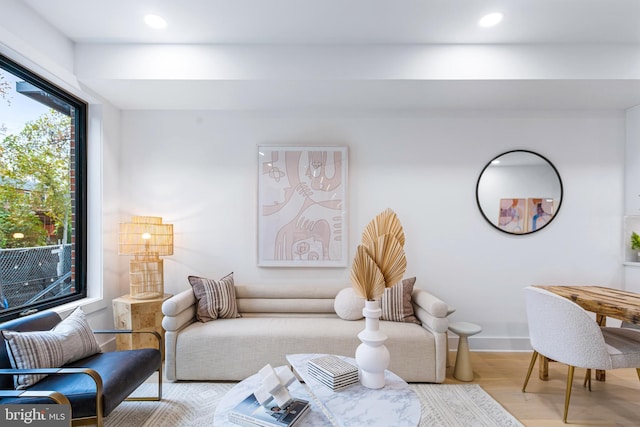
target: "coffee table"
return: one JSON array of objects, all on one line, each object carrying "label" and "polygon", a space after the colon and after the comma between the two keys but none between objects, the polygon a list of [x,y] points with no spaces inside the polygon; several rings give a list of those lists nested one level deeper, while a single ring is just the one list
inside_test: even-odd
[{"label": "coffee table", "polygon": [[[285,356],[295,372],[304,381],[306,389],[333,425],[343,427],[379,426],[384,427],[416,427],[421,419],[421,407],[419,399],[415,393],[403,379],[389,371],[385,371],[385,386],[378,390],[369,389],[357,383],[339,391],[333,391],[309,375],[307,371],[307,362],[311,359],[324,356],[327,354],[295,354]],[[336,356],[342,359],[356,366],[355,359],[343,356]]]},{"label": "coffee table", "polygon": [[[300,426],[309,427],[360,427],[364,426],[395,427],[414,427],[418,425],[421,415],[421,409],[418,397],[401,378],[389,371],[385,371],[385,386],[379,390],[372,390],[356,384],[342,390],[334,392],[307,374],[307,361],[327,354],[295,354],[286,356],[293,370],[305,382],[304,386],[297,380],[288,388],[293,397],[310,401],[311,409],[300,422]],[[229,421],[227,417],[230,410],[260,386],[263,378],[257,373],[235,385],[222,399],[216,408],[213,425],[217,427],[237,427],[237,425]],[[343,356],[336,356],[350,363],[355,366],[355,359]]]},{"label": "coffee table", "polygon": [[[229,391],[225,395],[217,406],[214,415],[213,425],[216,427],[238,427],[238,425],[228,420],[227,415],[236,405],[252,393],[261,385],[262,381],[261,375],[257,373],[238,383]],[[324,414],[322,410],[309,394],[306,389],[297,379],[289,388],[290,393],[295,397],[309,401],[311,406],[310,411],[300,420],[299,425],[306,427],[332,427],[331,423]]]}]

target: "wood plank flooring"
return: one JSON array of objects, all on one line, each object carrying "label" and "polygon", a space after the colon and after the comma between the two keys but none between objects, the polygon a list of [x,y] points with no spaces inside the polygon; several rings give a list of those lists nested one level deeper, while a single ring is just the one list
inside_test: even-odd
[{"label": "wood plank flooring", "polygon": [[[607,371],[606,382],[601,382],[592,377],[592,392],[582,386],[586,370],[576,368],[567,425],[562,422],[567,366],[556,362],[549,362],[549,381],[541,381],[538,377],[538,365],[536,364],[525,394],[521,391],[532,353],[514,352],[471,352],[471,357],[474,373],[474,383],[479,384],[508,411],[527,427],[584,426],[592,427],[597,426],[640,426],[640,381],[634,369],[620,369]],[[453,366],[447,369],[446,384],[464,383],[453,378]],[[455,364],[455,350],[450,353],[450,362]]]}]

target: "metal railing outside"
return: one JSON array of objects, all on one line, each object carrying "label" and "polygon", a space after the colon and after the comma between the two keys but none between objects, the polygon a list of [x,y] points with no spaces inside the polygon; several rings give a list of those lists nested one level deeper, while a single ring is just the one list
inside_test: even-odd
[{"label": "metal railing outside", "polygon": [[0,249],[0,311],[21,306],[25,306],[38,301],[70,293],[72,285],[71,280],[71,267],[72,261],[71,244],[56,245],[26,248],[6,249]]}]

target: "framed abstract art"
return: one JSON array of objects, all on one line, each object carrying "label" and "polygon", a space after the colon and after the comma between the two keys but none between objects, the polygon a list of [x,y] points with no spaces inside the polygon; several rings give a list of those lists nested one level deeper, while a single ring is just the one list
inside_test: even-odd
[{"label": "framed abstract art", "polygon": [[501,198],[500,203],[498,225],[500,229],[510,233],[519,234],[525,232],[526,199],[522,198]]},{"label": "framed abstract art", "polygon": [[258,146],[258,265],[266,267],[345,267],[347,263],[347,222],[346,199],[348,152],[346,147],[336,146],[265,146]]},{"label": "framed abstract art", "polygon": [[536,231],[545,226],[554,216],[554,199],[550,198],[528,198],[527,203],[527,231],[531,232]]}]

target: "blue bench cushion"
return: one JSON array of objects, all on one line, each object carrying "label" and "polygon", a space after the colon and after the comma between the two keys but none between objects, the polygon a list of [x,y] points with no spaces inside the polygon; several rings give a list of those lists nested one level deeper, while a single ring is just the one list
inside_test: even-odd
[{"label": "blue bench cushion", "polygon": [[[103,410],[105,417],[121,402],[131,394],[138,386],[159,369],[161,362],[161,352],[156,349],[140,349],[133,350],[99,353],[66,365],[63,367],[82,367],[94,369],[103,379]],[[29,390],[55,390],[65,395],[70,401],[74,418],[86,417],[95,415],[95,383],[90,376],[83,374],[71,374],[69,375],[50,375],[29,388]],[[50,400],[43,398],[0,398],[0,404],[19,403],[23,404],[36,403],[51,404]]]}]

